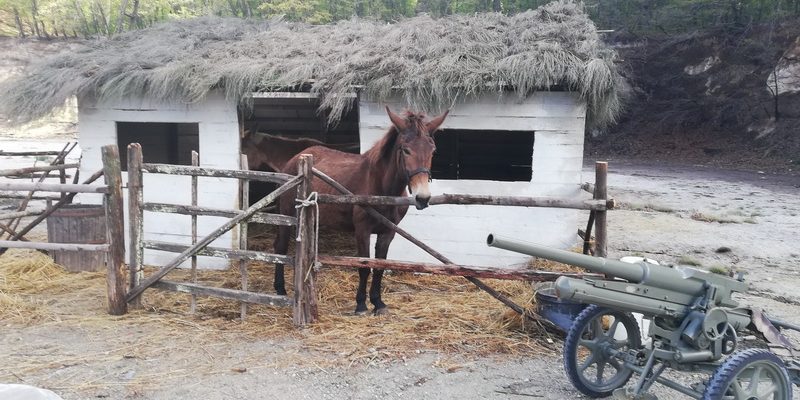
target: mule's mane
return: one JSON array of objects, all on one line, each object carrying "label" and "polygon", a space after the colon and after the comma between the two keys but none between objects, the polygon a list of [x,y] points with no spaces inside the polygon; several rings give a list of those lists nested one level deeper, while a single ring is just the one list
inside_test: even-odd
[{"label": "mule's mane", "polygon": [[[386,134],[367,151],[364,154],[372,164],[379,162],[385,157],[389,156],[396,143],[397,139],[401,132],[398,132],[396,127],[392,124]],[[410,111],[406,111],[401,115],[407,123],[409,129],[415,132],[425,132],[426,128],[424,121],[426,117],[425,113],[421,112],[417,113]]]}]

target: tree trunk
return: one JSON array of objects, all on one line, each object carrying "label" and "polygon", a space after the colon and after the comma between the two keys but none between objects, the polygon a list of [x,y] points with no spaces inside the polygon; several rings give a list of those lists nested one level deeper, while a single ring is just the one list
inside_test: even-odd
[{"label": "tree trunk", "polygon": [[252,17],[252,12],[249,4],[247,0],[239,0],[241,1],[241,5],[243,16],[250,18]]},{"label": "tree trunk", "polygon": [[46,39],[50,40],[51,38],[49,34],[46,29],[45,22],[40,20],[39,22],[41,26],[40,32],[44,37]]},{"label": "tree trunk", "polygon": [[499,12],[503,11],[502,8],[502,1],[500,0],[493,0],[492,3],[492,10],[495,12]]},{"label": "tree trunk", "polygon": [[[772,71],[774,83],[773,97],[774,101],[774,118],[776,122],[779,120],[779,89],[777,71],[777,61],[776,64]],[[781,60],[779,58],[778,62]]]},{"label": "tree trunk", "polygon": [[122,33],[124,29],[123,30],[124,21],[124,17],[126,13],[127,3],[128,5],[128,0],[121,0],[121,2],[118,19],[117,21],[116,32],[118,33]]},{"label": "tree trunk", "polygon": [[37,37],[41,38],[41,36],[38,25],[37,14],[37,9],[38,9],[36,0],[31,0],[31,9],[32,13],[31,16],[33,23],[33,32]]},{"label": "tree trunk", "polygon": [[111,33],[109,29],[108,21],[106,16],[105,11],[100,1],[98,0],[96,2],[95,0],[95,5],[96,9],[99,14],[101,26],[103,32],[107,37]]},{"label": "tree trunk", "polygon": [[14,6],[13,11],[16,25],[18,30],[19,36],[19,37],[23,38],[27,37],[20,17],[19,10],[15,7]]},{"label": "tree trunk", "polygon": [[139,0],[134,0],[133,5],[133,10],[130,16],[131,23],[130,24],[131,26],[135,26],[136,28],[141,29],[142,27],[141,21],[138,13],[139,5]]},{"label": "tree trunk", "polygon": [[90,30],[89,23],[82,7],[78,0],[74,0],[74,4],[78,18],[80,19],[82,32],[81,32],[84,37],[88,38],[90,34]]}]

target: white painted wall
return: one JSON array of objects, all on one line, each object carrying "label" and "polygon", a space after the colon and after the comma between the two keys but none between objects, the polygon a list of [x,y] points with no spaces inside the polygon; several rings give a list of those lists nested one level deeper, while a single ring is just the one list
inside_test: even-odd
[{"label": "white painted wall", "polygon": [[[567,92],[539,92],[523,100],[510,96],[500,98],[489,95],[454,106],[442,127],[452,129],[518,130],[535,132],[533,155],[533,174],[531,182],[502,182],[470,180],[434,180],[431,184],[432,194],[473,194],[558,197],[574,198],[580,195],[581,173],[586,109],[576,94]],[[587,212],[564,209],[479,206],[438,205],[419,211],[412,207],[399,225],[458,264],[504,266],[526,262],[528,256],[488,247],[485,243],[486,236],[491,233],[561,248],[572,247],[577,241],[576,231],[588,216]],[[362,152],[368,150],[386,131],[390,124],[384,105],[362,99],[360,103],[360,131]],[[398,235],[390,247],[389,258],[398,260],[436,262],[435,259]],[[402,111],[405,106],[403,101],[399,99],[387,104],[396,112]],[[372,244],[374,254],[374,234]]]},{"label": "white painted wall", "polygon": [[[143,122],[198,123],[200,166],[238,170],[240,149],[239,129],[236,105],[228,101],[219,93],[212,93],[204,101],[192,104],[165,103],[144,99],[100,103],[92,98],[79,99],[79,139],[83,152],[80,175],[86,178],[102,167],[101,156],[101,146],[117,143],[116,122]],[[144,173],[144,201],[178,204],[191,204],[191,177]],[[144,240],[156,240],[191,245],[191,217],[182,215],[144,212]],[[200,177],[198,181],[198,205],[228,209],[239,209],[239,191],[237,181],[232,179]],[[198,236],[202,238],[226,222],[225,218],[200,216],[198,220]],[[145,250],[145,265],[161,266],[172,260],[177,254],[151,250]],[[237,232],[228,232],[210,245],[217,247],[238,248]],[[198,267],[203,268],[227,268],[227,260],[208,257],[198,257]],[[100,204],[102,197],[95,195],[81,195],[77,202]],[[128,199],[127,190],[124,190],[126,211]],[[127,185],[127,175],[123,172],[123,183]],[[125,218],[127,243],[128,214]],[[190,262],[186,262],[181,266],[188,267]],[[148,149],[144,147],[143,152],[147,154]],[[121,147],[120,152],[128,151]]]}]

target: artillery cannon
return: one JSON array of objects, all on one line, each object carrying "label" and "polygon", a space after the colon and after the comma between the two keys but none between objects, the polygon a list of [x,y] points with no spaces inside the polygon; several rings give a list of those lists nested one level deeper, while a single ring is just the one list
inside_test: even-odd
[{"label": "artillery cannon", "polygon": [[[580,267],[605,275],[607,279],[559,277],[555,283],[555,292],[559,299],[591,304],[575,318],[564,343],[564,366],[569,379],[580,392],[591,397],[607,397],[612,395],[617,399],[657,399],[649,390],[657,382],[695,399],[734,399],[738,400],[767,399],[783,400],[792,398],[792,383],[800,387],[800,368],[792,343],[780,333],[780,329],[800,330],[800,326],[769,318],[761,310],[740,306],[733,297],[735,293],[743,293],[749,290],[741,275],[736,279],[683,266],[663,266],[642,261],[634,264],[575,253],[491,235],[487,239],[487,245]],[[709,376],[689,386],[663,375],[667,369],[697,373],[703,372]],[[633,312],[650,322],[647,332],[642,332]],[[634,373],[639,374],[635,384],[625,387]],[[650,340],[642,341],[642,333]]]}]

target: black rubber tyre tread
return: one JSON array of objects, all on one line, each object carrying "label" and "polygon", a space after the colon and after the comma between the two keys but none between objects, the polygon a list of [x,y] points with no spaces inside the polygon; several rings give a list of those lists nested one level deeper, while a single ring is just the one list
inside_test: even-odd
[{"label": "black rubber tyre tread", "polygon": [[594,398],[609,397],[616,388],[625,386],[632,375],[634,371],[630,370],[627,372],[628,376],[622,381],[620,385],[605,391],[598,391],[585,385],[581,380],[576,361],[578,347],[578,343],[586,326],[587,322],[598,316],[608,314],[620,319],[620,322],[628,328],[630,324],[637,329],[632,329],[632,332],[628,332],[628,339],[631,344],[629,347],[641,348],[641,335],[638,324],[631,313],[619,311],[607,308],[603,308],[596,305],[590,305],[579,314],[575,319],[567,334],[563,349],[564,367],[568,377],[576,389],[585,395]]},{"label": "black rubber tyre tread", "polygon": [[759,349],[747,349],[735,353],[727,358],[720,367],[717,368],[710,380],[703,395],[703,400],[721,400],[730,384],[735,377],[740,372],[750,363],[754,361],[769,361],[779,366],[783,374],[786,383],[785,390],[788,395],[787,399],[776,399],[779,400],[792,400],[792,384],[787,371],[782,360],[774,354],[767,350]]}]

